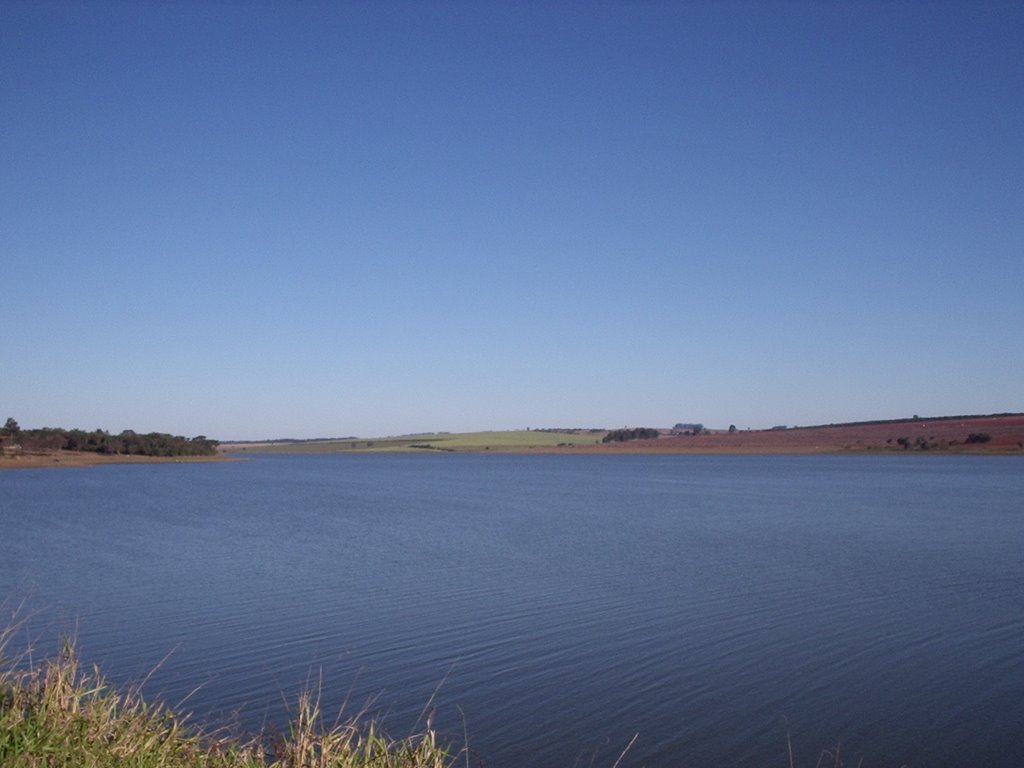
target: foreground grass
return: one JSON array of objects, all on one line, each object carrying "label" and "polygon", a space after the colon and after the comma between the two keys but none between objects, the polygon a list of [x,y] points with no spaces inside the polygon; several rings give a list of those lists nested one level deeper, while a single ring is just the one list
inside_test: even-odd
[{"label": "foreground grass", "polygon": [[82,669],[73,646],[68,643],[57,657],[29,667],[2,655],[10,634],[0,633],[0,764],[6,768],[111,768],[124,766],[142,768],[446,768],[455,762],[445,747],[439,745],[432,728],[396,741],[383,734],[374,722],[358,719],[329,726],[323,720],[317,697],[307,693],[299,697],[293,719],[284,735],[261,734],[243,739],[204,732],[164,706],[147,702],[137,689],[117,690],[107,684],[96,668]]},{"label": "foreground grass", "polygon": [[[66,643],[60,654],[37,665],[26,665],[23,659],[4,656],[12,630],[0,631],[0,767],[17,768],[454,768],[463,758],[470,765],[466,748],[453,755],[447,746],[440,745],[428,717],[426,729],[402,739],[391,739],[371,720],[358,718],[328,726],[324,721],[317,697],[310,693],[299,695],[294,715],[284,734],[262,733],[244,738],[204,731],[162,704],[146,702],[138,688],[116,689],[107,683],[96,667],[83,669],[72,644]],[[851,768],[838,746],[820,753],[814,768]],[[619,768],[640,734],[635,735],[610,768]],[[787,768],[797,768],[790,741]]]}]

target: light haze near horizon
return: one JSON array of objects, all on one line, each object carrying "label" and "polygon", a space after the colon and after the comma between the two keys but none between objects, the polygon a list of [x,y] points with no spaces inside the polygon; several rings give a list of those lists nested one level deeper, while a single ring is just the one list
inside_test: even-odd
[{"label": "light haze near horizon", "polygon": [[972,3],[536,3],[261,4],[5,3],[0,7],[0,285],[0,419],[15,416],[23,427],[61,426],[251,439],[549,427],[669,426],[679,421],[742,427],[1024,410],[1024,4]]}]

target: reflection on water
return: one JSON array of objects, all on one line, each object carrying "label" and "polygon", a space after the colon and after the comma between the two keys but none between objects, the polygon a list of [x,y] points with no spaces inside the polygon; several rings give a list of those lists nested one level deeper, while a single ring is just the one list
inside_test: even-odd
[{"label": "reflection on water", "polygon": [[327,709],[371,707],[398,734],[409,728],[442,680],[435,722],[461,740],[463,727],[486,766],[534,766],[611,765],[636,732],[640,734],[622,765],[785,765],[787,732],[805,765],[836,742],[867,765],[1014,766],[1024,709],[1023,474],[1014,458],[938,457],[542,457],[394,456],[261,457],[248,462],[25,471],[0,474],[0,515],[7,557],[0,571],[0,595],[30,595],[37,610],[28,629],[40,641],[74,625],[84,654],[116,678],[142,678],[170,652],[147,687],[220,719],[234,712],[250,728],[282,716],[284,696],[322,678]]}]

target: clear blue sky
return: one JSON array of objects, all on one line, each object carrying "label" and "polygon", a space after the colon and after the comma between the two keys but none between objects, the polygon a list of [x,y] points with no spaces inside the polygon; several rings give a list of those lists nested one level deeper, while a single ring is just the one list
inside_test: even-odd
[{"label": "clear blue sky", "polygon": [[6,3],[0,8],[0,412],[27,427],[131,428],[234,439],[564,426],[669,426],[679,420],[746,427],[1024,409],[1024,3],[225,3]]}]

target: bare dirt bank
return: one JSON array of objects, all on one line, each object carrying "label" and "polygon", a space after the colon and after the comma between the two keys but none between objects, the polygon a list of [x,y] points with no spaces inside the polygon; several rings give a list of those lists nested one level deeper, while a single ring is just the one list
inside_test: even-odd
[{"label": "bare dirt bank", "polygon": [[83,467],[116,464],[177,463],[192,463],[233,460],[231,458],[218,455],[212,456],[160,457],[134,455],[102,454],[91,452],[57,451],[53,452],[13,452],[5,451],[0,454],[0,470],[5,469],[67,467]]}]

